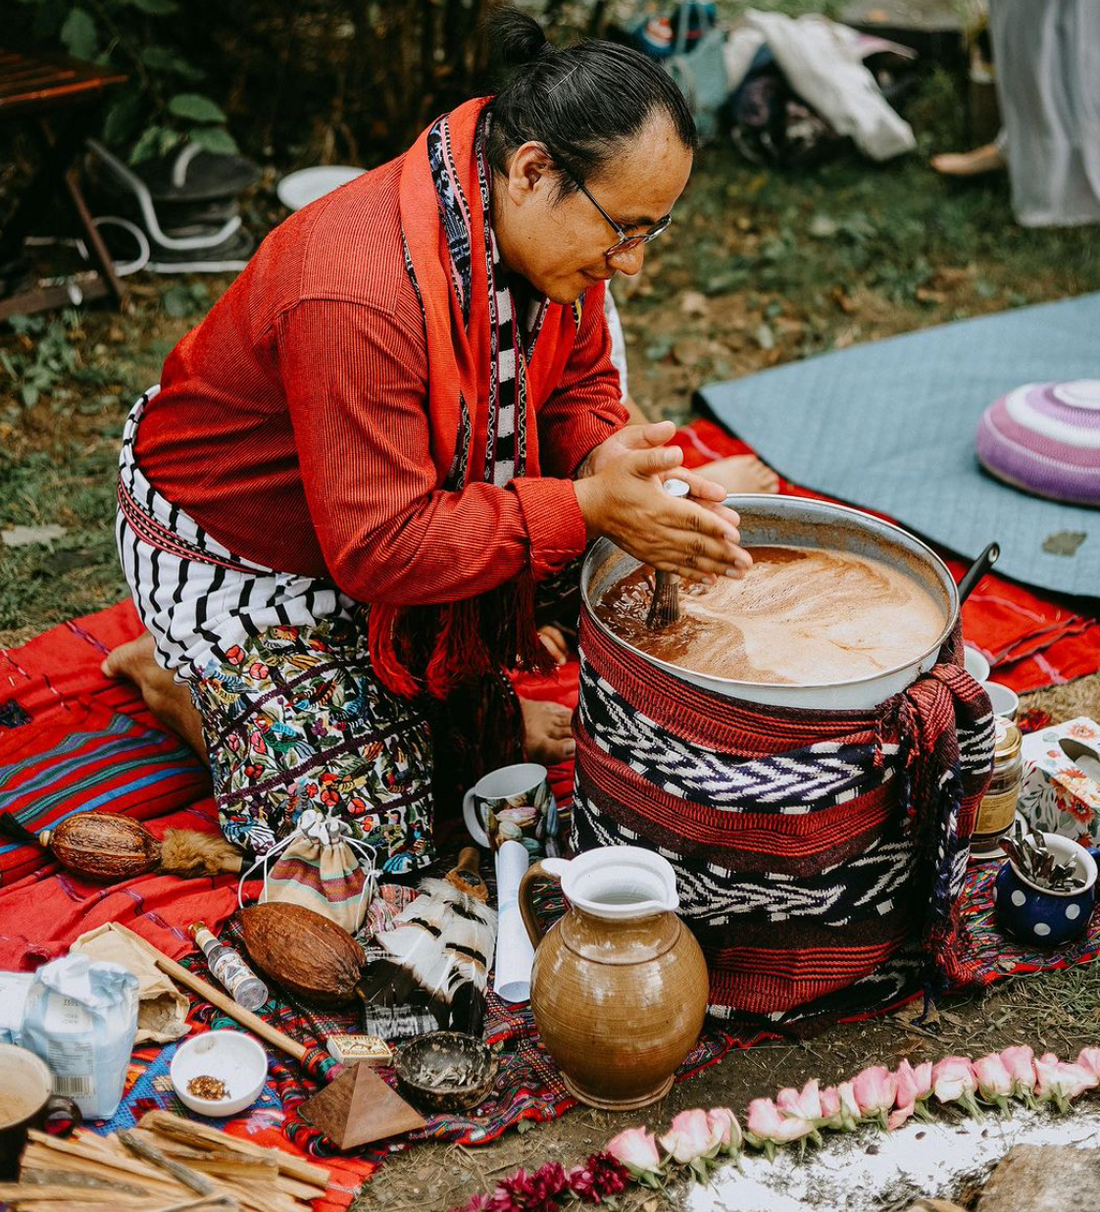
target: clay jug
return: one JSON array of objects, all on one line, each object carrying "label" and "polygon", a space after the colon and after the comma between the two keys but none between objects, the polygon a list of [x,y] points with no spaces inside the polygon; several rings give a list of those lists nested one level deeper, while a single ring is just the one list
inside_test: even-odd
[{"label": "clay jug", "polygon": [[[673,869],[663,857],[635,846],[596,848],[571,860],[543,859],[526,871],[518,896],[525,925],[536,951],[532,972],[531,1002],[535,1021],[546,1048],[557,1063],[568,1091],[579,1100],[600,1108],[622,1110],[642,1107],[662,1098],[671,1087],[674,1072],[698,1038],[704,1020],[708,991],[707,969],[698,942],[675,914],[679,901]],[[532,902],[535,881],[548,876],[559,880],[568,903],[565,916],[542,937]]]}]

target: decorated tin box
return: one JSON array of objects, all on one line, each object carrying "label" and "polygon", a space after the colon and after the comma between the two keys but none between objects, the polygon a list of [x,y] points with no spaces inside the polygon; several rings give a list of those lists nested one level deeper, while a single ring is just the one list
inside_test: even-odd
[{"label": "decorated tin box", "polygon": [[1018,809],[1033,828],[1070,837],[1087,844],[1100,842],[1100,725],[1088,717],[1080,717],[1024,736],[1022,751],[1024,770]]}]

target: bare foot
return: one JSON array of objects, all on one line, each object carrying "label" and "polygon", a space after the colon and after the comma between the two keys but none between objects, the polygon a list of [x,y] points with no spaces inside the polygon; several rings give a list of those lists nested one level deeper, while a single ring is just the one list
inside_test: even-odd
[{"label": "bare foot", "polygon": [[550,766],[561,763],[574,755],[575,747],[571,733],[571,712],[559,703],[520,698],[523,719],[526,754],[531,761]]},{"label": "bare foot", "polygon": [[777,493],[779,489],[779,477],[774,471],[754,455],[739,455],[723,458],[699,468],[699,473],[715,481],[732,493]]},{"label": "bare foot", "polygon": [[149,709],[158,720],[192,747],[205,763],[209,760],[202,731],[201,718],[191,699],[189,690],[156,662],[154,640],[148,632],[138,639],[115,648],[102,662],[101,669],[107,677],[124,678],[135,683]]},{"label": "bare foot", "polygon": [[982,175],[1002,170],[1008,166],[1004,156],[995,143],[989,143],[965,153],[946,153],[932,157],[930,162],[933,169],[943,175],[957,177],[969,177]]},{"label": "bare foot", "polygon": [[571,654],[569,641],[563,629],[555,624],[547,624],[538,629],[539,638],[543,645],[552,656],[558,665],[564,665],[570,658]]}]

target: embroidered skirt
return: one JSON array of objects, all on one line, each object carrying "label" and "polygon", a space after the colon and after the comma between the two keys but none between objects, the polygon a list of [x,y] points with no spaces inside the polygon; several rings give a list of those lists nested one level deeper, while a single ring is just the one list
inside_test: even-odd
[{"label": "embroidered skirt", "polygon": [[376,848],[385,872],[414,872],[432,862],[432,745],[428,722],[416,706],[390,692],[372,675],[367,642],[367,608],[352,601],[331,582],[277,571],[239,557],[212,538],[187,513],[161,496],[144,476],[135,458],[136,432],[145,407],[159,389],[153,388],[139,399],[127,420],[120,459],[119,506],[116,532],[121,559],[141,619],[154,638],[159,663],[188,685],[202,719],[222,828],[228,838],[259,855],[292,830],[307,807],[344,817],[361,839]]}]

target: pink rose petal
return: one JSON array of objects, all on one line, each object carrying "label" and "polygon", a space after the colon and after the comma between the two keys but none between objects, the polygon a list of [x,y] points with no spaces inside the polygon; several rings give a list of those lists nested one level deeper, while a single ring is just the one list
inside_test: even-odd
[{"label": "pink rose petal", "polygon": [[818,1079],[811,1079],[800,1092],[790,1088],[781,1090],[775,1100],[777,1108],[785,1113],[809,1120],[816,1121],[822,1119],[822,1111]]},{"label": "pink rose petal", "polygon": [[656,1174],[660,1172],[661,1162],[655,1137],[641,1127],[623,1130],[606,1144],[606,1151],[618,1160],[635,1176],[643,1174]]},{"label": "pink rose petal", "polygon": [[747,1130],[752,1137],[761,1142],[788,1143],[810,1134],[814,1131],[814,1124],[798,1117],[783,1114],[772,1100],[762,1098],[753,1100],[749,1105],[747,1121]]},{"label": "pink rose petal", "polygon": [[963,1101],[977,1089],[977,1085],[970,1061],[966,1058],[954,1056],[940,1061],[933,1066],[933,1092],[938,1101],[945,1103],[956,1101]]},{"label": "pink rose petal", "polygon": [[896,1072],[897,1086],[894,1105],[898,1108],[910,1107],[930,1096],[932,1085],[932,1062],[921,1063],[915,1069],[906,1058],[900,1063]]},{"label": "pink rose petal", "polygon": [[742,1142],[742,1133],[740,1125],[735,1115],[730,1109],[719,1107],[707,1111],[707,1119],[712,1131],[716,1135],[720,1149],[726,1153],[735,1153],[740,1149]]},{"label": "pink rose petal", "polygon": [[1082,1049],[1077,1060],[1077,1064],[1093,1073],[1100,1080],[1100,1047],[1091,1047]]},{"label": "pink rose petal", "polygon": [[681,1112],[673,1119],[669,1132],[658,1139],[661,1146],[678,1164],[688,1164],[717,1151],[720,1141],[713,1131],[706,1112],[698,1108]]},{"label": "pink rose petal", "polygon": [[1001,1102],[1011,1096],[1013,1089],[1013,1082],[1000,1054],[990,1054],[974,1062],[972,1068],[982,1098],[988,1101]]},{"label": "pink rose petal", "polygon": [[1036,1076],[1034,1061],[1034,1053],[1029,1046],[1011,1046],[1001,1051],[1001,1058],[1013,1084],[1013,1094],[1018,1097],[1031,1094],[1035,1090]]},{"label": "pink rose petal", "polygon": [[853,1079],[852,1085],[862,1118],[883,1116],[893,1107],[897,1088],[897,1078],[883,1066],[873,1066],[864,1070]]}]

